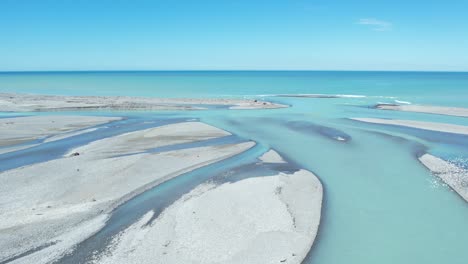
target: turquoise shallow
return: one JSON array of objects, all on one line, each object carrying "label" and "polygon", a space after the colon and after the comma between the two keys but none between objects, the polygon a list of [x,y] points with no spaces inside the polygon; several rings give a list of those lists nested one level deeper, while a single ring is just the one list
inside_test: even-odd
[{"label": "turquoise shallow", "polygon": [[[203,111],[119,112],[100,112],[87,114],[128,116],[127,122],[135,122],[139,120],[198,119],[231,132],[241,138],[254,140],[260,144],[253,152],[247,152],[232,160],[186,175],[192,178],[200,174],[215,173],[242,163],[242,155],[248,159],[272,147],[289,160],[317,174],[324,186],[323,215],[317,239],[305,262],[317,264],[367,264],[414,263],[437,264],[441,263],[464,264],[468,262],[468,208],[466,202],[419,163],[417,156],[426,152],[456,163],[461,167],[468,168],[468,136],[457,135],[391,126],[367,124],[348,119],[355,117],[369,117],[403,119],[447,123],[468,126],[468,118],[428,114],[377,110],[371,107],[379,103],[419,104],[445,106],[468,107],[468,73],[413,72],[253,72],[55,72],[33,73],[0,73],[0,92],[70,95],[119,95],[156,97],[211,98],[215,97],[264,99],[289,105],[289,108],[269,110],[231,110],[215,109]],[[182,178],[150,190],[145,196],[167,193],[169,188],[185,185]],[[347,95],[342,98],[299,98],[274,96],[280,94],[314,94]],[[119,210],[143,207],[150,197],[136,197]],[[6,169],[8,165],[0,164],[0,169]],[[135,209],[135,215],[145,213]],[[337,142],[336,136],[346,140]]]}]

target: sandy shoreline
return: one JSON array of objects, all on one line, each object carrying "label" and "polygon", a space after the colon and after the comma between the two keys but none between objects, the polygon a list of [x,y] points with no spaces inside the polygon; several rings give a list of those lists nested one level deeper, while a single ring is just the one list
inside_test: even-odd
[{"label": "sandy shoreline", "polygon": [[[155,212],[150,211],[139,220],[114,238],[107,251],[98,256],[93,263],[207,263],[301,263],[309,251],[315,239],[320,221],[322,197],[323,192],[321,183],[315,175],[305,170],[300,170],[290,174],[282,173],[273,176],[248,178],[243,180],[216,185],[211,183],[202,184],[164,210],[154,222],[149,222]],[[270,151],[262,157],[264,162],[272,163],[285,162],[275,151]]]},{"label": "sandy shoreline", "polygon": [[391,125],[401,126],[420,129],[440,132],[458,134],[464,135],[468,135],[468,126],[457,125],[444,123],[426,122],[421,121],[405,120],[390,119],[368,118],[351,118],[349,119],[362,122],[378,124]]},{"label": "sandy shoreline", "polygon": [[229,109],[265,109],[284,108],[289,106],[265,101],[236,99],[226,99],[220,98],[216,99],[178,98],[161,98],[139,97],[117,96],[64,96],[48,95],[16,94],[0,93],[0,112],[30,112],[53,111],[73,111],[112,110],[132,111],[137,110],[147,111],[156,110],[202,110],[207,109],[211,106],[224,106]]},{"label": "sandy shoreline", "polygon": [[468,203],[468,172],[462,168],[460,168],[455,165],[444,160],[429,154],[424,154],[423,156],[419,157],[419,161],[430,170],[433,174],[437,176],[441,179],[456,192]]},{"label": "sandy shoreline", "polygon": [[[133,132],[93,142],[88,145],[71,150],[70,153],[81,152],[79,156],[66,156],[62,158],[7,171],[0,173],[0,219],[0,262],[32,249],[55,241],[55,244],[18,259],[13,263],[46,263],[58,258],[73,246],[94,233],[104,225],[110,211],[121,203],[158,184],[186,172],[227,158],[240,153],[254,146],[255,142],[210,146],[156,153],[142,153],[114,157],[116,151],[120,154],[128,154],[140,152],[158,145],[171,145],[180,142],[193,142],[226,135],[225,131],[198,122],[189,122]],[[193,131],[197,132],[195,137]]]},{"label": "sandy shoreline", "polygon": [[452,107],[431,106],[425,105],[405,105],[383,104],[377,104],[374,108],[384,110],[403,111],[410,112],[425,113],[432,114],[445,115],[463,117],[468,117],[468,108]]}]

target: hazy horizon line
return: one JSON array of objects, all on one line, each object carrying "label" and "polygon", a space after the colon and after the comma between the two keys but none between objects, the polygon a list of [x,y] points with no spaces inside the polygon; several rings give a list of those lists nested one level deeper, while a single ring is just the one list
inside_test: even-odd
[{"label": "hazy horizon line", "polygon": [[67,73],[78,73],[83,72],[81,73],[103,72],[101,73],[110,72],[177,72],[390,72],[427,73],[468,73],[468,70],[424,70],[354,70],[338,69],[334,70],[296,69],[164,69],[138,70],[122,69],[114,70],[100,69],[98,70],[95,69],[91,70],[0,70],[0,73]]}]

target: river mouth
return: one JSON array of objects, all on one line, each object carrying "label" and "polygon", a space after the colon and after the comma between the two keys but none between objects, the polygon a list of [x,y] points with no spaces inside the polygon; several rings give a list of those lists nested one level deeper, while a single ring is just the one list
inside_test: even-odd
[{"label": "river mouth", "polygon": [[[93,259],[94,255],[104,251],[110,239],[151,210],[155,210],[155,216],[193,188],[208,181],[218,184],[230,181],[234,182],[256,175],[268,176],[277,171],[291,173],[301,167],[318,175],[325,189],[319,233],[313,246],[303,263],[308,264],[350,263],[354,264],[379,263],[446,263],[464,264],[468,256],[464,246],[468,244],[467,211],[466,204],[454,191],[419,162],[418,158],[426,152],[468,169],[468,141],[466,136],[397,126],[369,124],[350,120],[350,118],[368,117],[386,119],[400,119],[453,124],[468,126],[467,118],[381,110],[368,107],[380,103],[392,103],[396,100],[429,105],[468,107],[466,97],[459,92],[467,85],[466,80],[456,79],[463,87],[447,81],[446,90],[442,91],[438,82],[431,82],[422,74],[413,76],[427,87],[427,92],[405,91],[415,80],[391,74],[387,77],[347,73],[349,77],[327,74],[318,78],[301,73],[289,75],[285,73],[274,77],[267,74],[229,75],[231,84],[220,82],[226,75],[188,77],[190,85],[174,77],[166,77],[164,84],[188,90],[186,95],[221,97],[226,95],[266,100],[291,106],[283,109],[229,110],[224,107],[209,106],[205,111],[127,112],[69,112],[65,114],[83,115],[124,116],[124,120],[96,126],[97,130],[70,138],[41,144],[41,139],[32,143],[40,145],[0,155],[0,172],[51,160],[61,157],[70,149],[96,140],[146,128],[187,121],[200,121],[228,131],[234,135],[201,143],[193,143],[157,148],[148,151],[153,153],[205,146],[204,144],[233,144],[250,140],[257,142],[255,147],[237,156],[184,174],[136,196],[113,211],[104,228],[77,246],[73,252],[57,261],[61,263],[85,263]],[[160,81],[157,77],[147,77],[151,80],[140,90],[128,95],[155,96],[159,93],[169,97],[186,93],[169,89],[165,95],[158,87],[151,91],[151,86]],[[257,158],[270,148],[277,150],[289,163],[264,166],[258,163]],[[268,94],[329,94],[322,98],[280,97]],[[106,76],[90,75],[90,82],[95,78],[107,83],[106,87],[123,87]],[[18,113],[10,113],[0,118],[18,116]],[[365,97],[338,97],[346,95],[365,95]],[[392,88],[382,88],[384,83],[392,83]],[[40,113],[40,115],[59,115],[64,113]],[[119,94],[132,93],[121,88]],[[92,94],[92,89],[84,87],[88,94]],[[133,75],[127,82],[138,79]],[[62,78],[74,80],[73,75]],[[23,92],[32,92],[23,87]],[[224,92],[220,87],[229,88]]]}]

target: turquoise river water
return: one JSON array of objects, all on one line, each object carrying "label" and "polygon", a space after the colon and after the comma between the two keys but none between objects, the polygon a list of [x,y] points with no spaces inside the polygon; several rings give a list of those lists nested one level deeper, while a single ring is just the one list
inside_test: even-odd
[{"label": "turquoise river water", "polygon": [[[377,110],[371,107],[378,103],[397,103],[468,107],[468,73],[402,72],[52,72],[47,73],[0,73],[0,92],[75,95],[119,95],[165,97],[204,97],[253,98],[288,104],[290,108],[267,110],[236,110],[214,109],[202,111],[120,112],[89,112],[81,114],[127,116],[123,128],[103,130],[79,136],[69,141],[50,144],[49,158],[53,158],[72,146],[83,144],[97,138],[151,126],[150,120],[156,125],[190,119],[198,119],[231,132],[237,136],[230,141],[251,140],[258,142],[257,147],[239,156],[181,176],[136,197],[116,210],[116,214],[133,210],[134,216],[112,223],[117,229],[127,225],[152,208],[163,208],[198,184],[211,177],[247,164],[268,148],[273,148],[297,166],[314,172],[322,181],[324,188],[324,200],[319,234],[305,262],[317,264],[373,264],[414,263],[437,264],[441,263],[468,264],[468,204],[430,173],[417,159],[418,155],[427,152],[456,163],[461,167],[468,168],[468,136],[464,136],[391,126],[368,124],[348,119],[354,117],[369,117],[403,119],[448,123],[468,126],[468,118]],[[0,157],[0,171],[39,161],[48,157],[36,158],[41,149]],[[76,254],[61,262],[72,263],[85,258],[91,246],[113,233],[111,226],[101,234],[103,238],[80,246]],[[312,94],[349,95],[342,98],[298,98],[273,96],[279,94]],[[12,116],[20,113],[0,113],[0,116]],[[335,141],[336,135],[347,140]]]}]

